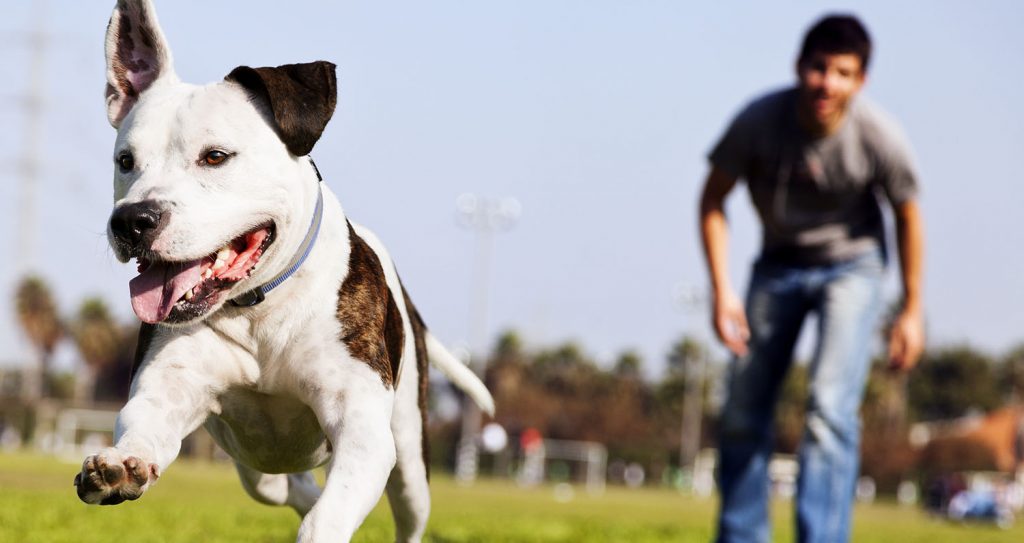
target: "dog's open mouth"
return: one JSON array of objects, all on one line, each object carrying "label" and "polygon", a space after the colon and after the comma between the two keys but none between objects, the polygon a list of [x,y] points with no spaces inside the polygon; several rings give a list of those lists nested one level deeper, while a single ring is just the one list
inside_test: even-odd
[{"label": "dog's open mouth", "polygon": [[256,268],[260,258],[274,240],[274,228],[271,223],[252,230],[233,239],[216,252],[197,260],[182,262],[157,261],[138,258],[139,275],[130,281],[131,300],[134,311],[141,320],[146,323],[169,322],[185,322],[203,314],[219,302],[222,295],[237,283],[250,276]]}]

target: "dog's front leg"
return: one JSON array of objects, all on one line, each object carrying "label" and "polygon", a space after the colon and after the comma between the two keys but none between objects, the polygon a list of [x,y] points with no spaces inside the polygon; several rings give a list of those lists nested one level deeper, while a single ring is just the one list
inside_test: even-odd
[{"label": "dog's front leg", "polygon": [[307,402],[316,414],[326,435],[330,439],[333,451],[324,489],[316,504],[304,518],[298,534],[298,543],[313,543],[349,541],[357,528],[378,502],[396,461],[396,451],[390,425],[394,394],[392,388],[384,386],[380,376],[362,362],[350,361],[342,366],[337,362],[325,364],[329,369],[321,375],[304,377],[298,384]]},{"label": "dog's front leg", "polygon": [[115,446],[88,457],[83,463],[82,470],[74,479],[78,495],[85,503],[111,505],[139,498],[178,455],[182,440],[199,426],[216,407],[216,391],[223,389],[223,376],[209,371],[209,365],[196,358],[196,354],[205,352],[186,337],[166,345],[143,365],[133,383],[130,399],[119,414],[115,429]]}]

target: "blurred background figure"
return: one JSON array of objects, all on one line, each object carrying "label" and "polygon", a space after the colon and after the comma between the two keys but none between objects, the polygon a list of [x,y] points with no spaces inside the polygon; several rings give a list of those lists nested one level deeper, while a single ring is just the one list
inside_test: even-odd
[{"label": "blurred background figure", "polygon": [[[852,16],[829,16],[817,22],[806,34],[796,65],[798,85],[757,98],[740,112],[710,153],[711,168],[700,199],[700,224],[713,291],[713,323],[718,336],[735,357],[729,369],[726,402],[720,419],[720,486],[722,501],[717,537],[722,542],[768,541],[768,465],[772,447],[772,418],[779,389],[793,361],[793,351],[804,319],[810,314],[818,315],[817,347],[809,366],[809,401],[799,453],[796,512],[799,541],[835,543],[849,539],[850,513],[858,467],[860,425],[858,412],[870,366],[870,344],[880,313],[886,249],[881,200],[893,206],[904,298],[889,335],[889,364],[896,369],[911,369],[924,349],[921,290],[923,225],[916,201],[918,182],[902,132],[877,106],[857,96],[865,83],[872,47],[865,27]],[[728,242],[724,200],[741,178],[745,180],[763,229],[761,251],[753,270],[745,308],[730,282],[726,261]]]}]

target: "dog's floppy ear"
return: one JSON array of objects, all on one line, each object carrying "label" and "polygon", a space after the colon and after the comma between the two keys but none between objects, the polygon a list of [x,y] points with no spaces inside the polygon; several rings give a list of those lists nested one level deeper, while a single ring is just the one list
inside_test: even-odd
[{"label": "dog's floppy ear", "polygon": [[150,0],[118,0],[108,24],[105,42],[107,73],[106,98],[108,118],[112,126],[117,128],[138,100],[140,94],[150,87],[159,78],[174,77],[171,53],[158,22]]},{"label": "dog's floppy ear", "polygon": [[326,61],[318,61],[310,63],[294,64],[271,67],[252,68],[247,66],[238,66],[224,79],[236,82],[265,102],[273,117],[273,123],[279,136],[293,155],[302,156],[309,154],[332,116],[336,105],[337,95],[337,82],[334,64]]}]

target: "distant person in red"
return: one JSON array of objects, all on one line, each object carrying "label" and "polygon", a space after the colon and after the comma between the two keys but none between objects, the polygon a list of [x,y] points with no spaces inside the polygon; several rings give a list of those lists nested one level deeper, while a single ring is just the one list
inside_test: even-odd
[{"label": "distant person in red", "polygon": [[[917,202],[918,182],[908,146],[896,124],[875,105],[858,95],[865,82],[872,44],[864,26],[853,16],[828,16],[816,23],[806,34],[796,65],[797,85],[756,98],[737,115],[709,155],[711,168],[700,200],[700,225],[713,291],[713,323],[719,339],[736,355],[729,368],[727,396],[719,425],[720,453],[719,480],[722,502],[717,534],[720,542],[768,542],[770,536],[768,513],[769,485],[767,467],[773,448],[772,421],[780,385],[792,364],[794,345],[807,314],[818,317],[817,346],[809,367],[809,401],[800,449],[796,509],[799,542],[837,543],[849,540],[850,512],[859,465],[860,426],[858,413],[870,364],[870,349],[879,321],[884,270],[887,260],[882,204],[893,210],[904,295],[902,307],[894,322],[888,351],[891,367],[908,371],[917,361],[923,348],[922,269],[923,225]],[[762,248],[753,268],[745,305],[733,289],[727,268],[728,232],[723,202],[740,179],[745,181],[763,228]]]},{"label": "distant person in red", "polygon": [[520,437],[520,447],[525,451],[533,451],[542,445],[543,441],[541,434],[535,427],[529,427],[524,430]]}]

